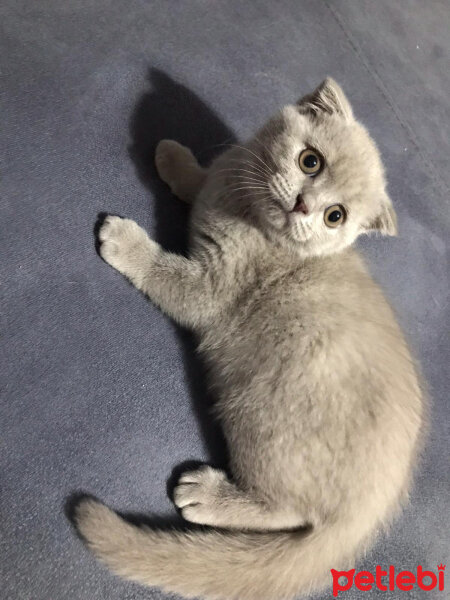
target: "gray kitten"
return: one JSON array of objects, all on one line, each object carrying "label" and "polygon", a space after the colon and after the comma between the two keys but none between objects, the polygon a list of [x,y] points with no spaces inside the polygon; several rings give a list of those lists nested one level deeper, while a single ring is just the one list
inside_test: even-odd
[{"label": "gray kitten", "polygon": [[175,320],[198,333],[199,350],[209,367],[217,401],[216,412],[229,444],[231,479],[222,471],[206,466],[182,475],[174,492],[175,503],[186,520],[212,527],[188,532],[140,529],[93,499],[82,500],[76,511],[77,526],[94,553],[116,573],[139,582],[190,597],[237,599],[289,598],[331,583],[330,570],[349,566],[406,499],[424,420],[423,398],[413,362],[392,311],[351,245],[361,233],[396,234],[396,216],[386,192],[383,170],[377,148],[364,127],[355,120],[348,100],[335,82],[328,78],[314,93],[283,109],[244,146],[231,147],[207,169],[201,168],[189,150],[170,140],[160,142],[156,154],[157,171],[179,198],[192,203],[190,258],[167,253],[132,220],[109,216],[100,230],[101,256]]}]

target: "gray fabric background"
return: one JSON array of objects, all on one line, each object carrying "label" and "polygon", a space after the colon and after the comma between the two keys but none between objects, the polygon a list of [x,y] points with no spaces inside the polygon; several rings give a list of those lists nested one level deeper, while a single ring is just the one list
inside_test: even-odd
[{"label": "gray fabric background", "polygon": [[[204,162],[221,149],[213,146],[246,136],[282,104],[296,99],[330,74],[341,83],[354,104],[356,114],[370,128],[384,155],[391,193],[400,218],[399,239],[369,239],[360,244],[372,268],[395,307],[428,382],[433,400],[431,434],[408,509],[358,566],[373,570],[377,564],[415,570],[419,563],[433,569],[450,558],[450,514],[448,390],[448,336],[446,243],[449,229],[449,3],[445,0],[228,1],[63,0],[3,0],[0,7],[0,62],[3,85],[1,211],[2,334],[0,440],[1,496],[1,531],[0,598],[7,600],[99,600],[164,598],[161,592],[118,580],[92,558],[75,535],[64,511],[67,500],[75,491],[89,491],[119,510],[174,516],[165,485],[174,466],[188,459],[222,461],[221,437],[208,420],[201,368],[195,361],[191,337],[177,328],[94,253],[93,225],[100,210],[133,217],[169,249],[184,249],[187,211],[156,179],[151,159],[156,140],[170,136],[192,146]],[[446,593],[395,593],[372,592],[377,598],[443,598]],[[340,597],[352,599],[368,594],[352,591]]]}]

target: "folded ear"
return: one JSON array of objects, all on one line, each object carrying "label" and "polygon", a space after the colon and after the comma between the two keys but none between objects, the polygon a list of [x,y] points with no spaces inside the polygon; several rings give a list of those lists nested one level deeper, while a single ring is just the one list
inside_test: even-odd
[{"label": "folded ear", "polygon": [[317,87],[315,91],[299,100],[298,104],[301,112],[312,114],[315,116],[321,113],[337,114],[347,120],[353,120],[353,112],[350,103],[341,88],[332,78],[328,77]]},{"label": "folded ear", "polygon": [[380,210],[376,216],[370,219],[363,225],[364,233],[377,232],[383,235],[396,236],[398,231],[397,228],[397,216],[390,200],[386,193],[384,195]]}]

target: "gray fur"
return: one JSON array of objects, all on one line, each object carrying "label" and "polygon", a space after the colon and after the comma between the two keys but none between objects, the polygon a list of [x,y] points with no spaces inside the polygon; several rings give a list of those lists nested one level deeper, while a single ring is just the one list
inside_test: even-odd
[{"label": "gray fur", "polygon": [[[421,389],[405,340],[383,295],[351,244],[359,235],[373,231],[394,235],[397,219],[386,192],[383,170],[376,147],[365,129],[355,120],[349,103],[339,86],[329,78],[312,94],[279,112],[246,146],[230,148],[206,170],[199,167],[189,150],[172,141],[160,142],[155,160],[161,176],[179,197],[192,203],[190,258],[168,254],[133,221],[109,216],[100,231],[101,255],[176,321],[196,331],[200,339],[199,351],[208,364],[217,401],[216,412],[228,440],[232,481],[223,472],[207,467],[183,475],[175,491],[175,503],[188,521],[220,528],[189,533],[152,531],[136,528],[99,503],[89,499],[78,506],[77,525],[95,554],[120,575],[187,596],[234,599],[288,598],[327,585],[330,568],[340,569],[353,563],[357,555],[389,521],[407,495],[424,418]],[[325,158],[325,168],[313,179],[299,169],[298,156],[304,147],[312,147]],[[324,224],[324,209],[333,204],[344,205],[348,218],[340,227],[330,228]],[[309,214],[293,212],[298,194],[302,194]]]}]

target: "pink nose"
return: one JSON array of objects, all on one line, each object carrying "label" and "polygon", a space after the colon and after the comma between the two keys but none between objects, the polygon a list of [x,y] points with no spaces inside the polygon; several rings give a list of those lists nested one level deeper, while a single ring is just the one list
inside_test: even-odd
[{"label": "pink nose", "polygon": [[296,203],[293,209],[293,212],[300,212],[306,215],[308,214],[309,210],[305,203],[301,194],[299,194],[296,199]]}]

